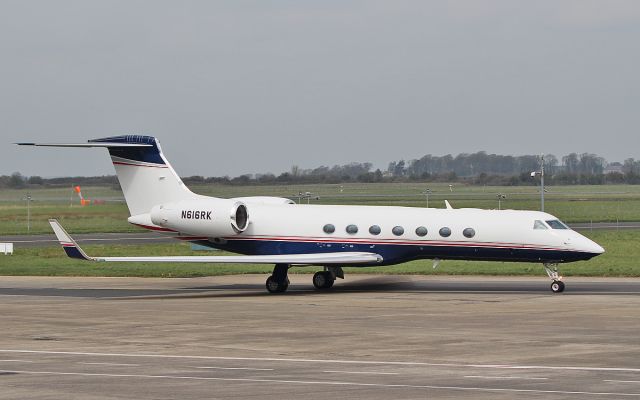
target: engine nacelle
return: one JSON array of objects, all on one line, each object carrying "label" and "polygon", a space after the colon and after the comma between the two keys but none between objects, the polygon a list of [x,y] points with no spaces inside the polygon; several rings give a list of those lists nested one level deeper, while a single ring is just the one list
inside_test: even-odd
[{"label": "engine nacelle", "polygon": [[273,205],[282,205],[295,204],[295,202],[290,199],[286,198],[269,196],[252,196],[248,197],[241,197],[230,199],[233,200],[242,202],[246,204]]},{"label": "engine nacelle", "polygon": [[214,238],[235,235],[239,234],[246,230],[249,224],[249,216],[247,206],[242,202],[231,199],[205,199],[201,200],[191,200],[172,203],[167,203],[156,206],[151,210],[150,217],[153,224],[187,234]]}]

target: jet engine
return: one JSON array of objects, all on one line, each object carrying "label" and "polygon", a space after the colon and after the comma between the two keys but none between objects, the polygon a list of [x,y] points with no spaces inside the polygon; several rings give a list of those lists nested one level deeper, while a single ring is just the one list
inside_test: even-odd
[{"label": "jet engine", "polygon": [[243,202],[231,199],[204,199],[200,200],[191,200],[157,205],[151,210],[150,217],[154,225],[195,236],[202,236],[215,238],[220,237],[237,235],[246,230],[249,225],[249,216],[247,207]]}]

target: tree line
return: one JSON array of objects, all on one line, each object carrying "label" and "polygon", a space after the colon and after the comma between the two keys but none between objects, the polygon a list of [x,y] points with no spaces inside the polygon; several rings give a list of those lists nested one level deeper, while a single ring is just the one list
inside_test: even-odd
[{"label": "tree line", "polygon": [[[182,177],[186,184],[203,184],[212,183],[234,185],[263,184],[297,184],[367,182],[400,182],[409,181],[432,182],[464,182],[470,184],[509,185],[532,185],[537,183],[531,176],[531,172],[540,170],[540,156],[530,155],[517,156],[489,154],[483,151],[477,153],[439,156],[426,155],[421,158],[407,161],[399,160],[390,162],[386,170],[373,169],[373,164],[368,162],[363,163],[353,162],[344,165],[322,166],[311,169],[304,169],[294,166],[289,171],[278,174],[248,174],[235,177],[212,177],[194,176]],[[558,159],[555,155],[549,154],[544,156],[545,178],[549,184],[610,184],[617,183],[640,184],[640,161],[630,158],[621,163],[608,164],[604,158],[590,153],[571,153]],[[21,188],[29,186],[100,185],[117,185],[117,178],[113,176],[51,178],[47,179],[37,176],[26,177],[17,172],[10,175],[0,176],[0,188]]]}]

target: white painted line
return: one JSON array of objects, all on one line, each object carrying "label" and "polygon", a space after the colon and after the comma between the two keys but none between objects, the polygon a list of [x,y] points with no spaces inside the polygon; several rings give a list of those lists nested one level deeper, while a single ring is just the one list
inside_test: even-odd
[{"label": "white painted line", "polygon": [[98,362],[78,362],[78,364],[89,365],[95,365],[114,366],[141,366],[138,364],[132,364],[118,363]]},{"label": "white painted line", "polygon": [[260,368],[238,367],[224,367],[204,366],[195,366],[190,368],[204,369],[225,370],[241,370],[260,371],[273,371],[274,369],[264,368]]},{"label": "white painted line", "polygon": [[[136,237],[128,238],[91,238],[75,240],[78,242],[103,241],[115,241],[138,240],[166,240],[174,238],[172,237]],[[56,243],[60,242],[56,239],[43,239],[39,240],[16,240],[12,243],[49,243],[47,242]]]},{"label": "white painted line", "polygon": [[65,372],[39,371],[5,370],[0,370],[0,373],[8,373],[42,375],[100,377],[164,379],[215,381],[238,382],[268,383],[283,384],[349,386],[383,388],[399,388],[422,389],[467,391],[490,392],[521,393],[548,394],[585,395],[594,396],[601,396],[640,397],[640,393],[608,392],[571,391],[502,388],[478,387],[423,385],[398,384],[364,383],[340,381],[318,381],[242,378],[201,377],[193,376],[159,375],[123,374],[91,373]]},{"label": "white painted line", "polygon": [[640,383],[640,380],[603,380],[604,382],[613,383]]},{"label": "white painted line", "polygon": [[0,362],[15,362],[28,363],[32,363],[33,361],[26,360],[8,359],[0,359]]},{"label": "white painted line", "polygon": [[117,357],[185,359],[226,360],[253,361],[293,362],[308,363],[379,365],[422,366],[455,367],[466,368],[509,369],[571,370],[588,371],[640,372],[640,368],[607,367],[563,366],[523,365],[481,364],[432,363],[406,361],[408,362],[396,361],[350,360],[314,359],[277,358],[265,357],[265,358],[253,357],[198,356],[153,354],[143,353],[111,353],[89,352],[57,351],[24,350],[12,349],[0,349],[0,353],[48,354]]},{"label": "white painted line", "polygon": [[349,374],[362,374],[381,375],[399,375],[399,373],[391,372],[378,372],[358,371],[323,371],[323,373],[328,373]]},{"label": "white painted line", "polygon": [[511,376],[483,376],[473,375],[463,376],[466,378],[487,379],[509,379],[530,380],[547,380],[550,378],[540,377],[533,377]]}]

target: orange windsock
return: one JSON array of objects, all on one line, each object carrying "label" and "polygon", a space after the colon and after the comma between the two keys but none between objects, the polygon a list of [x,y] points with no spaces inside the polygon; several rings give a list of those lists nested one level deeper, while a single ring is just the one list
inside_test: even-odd
[{"label": "orange windsock", "polygon": [[81,190],[80,186],[75,186],[75,187],[74,189],[76,193],[80,193],[81,191]]}]

